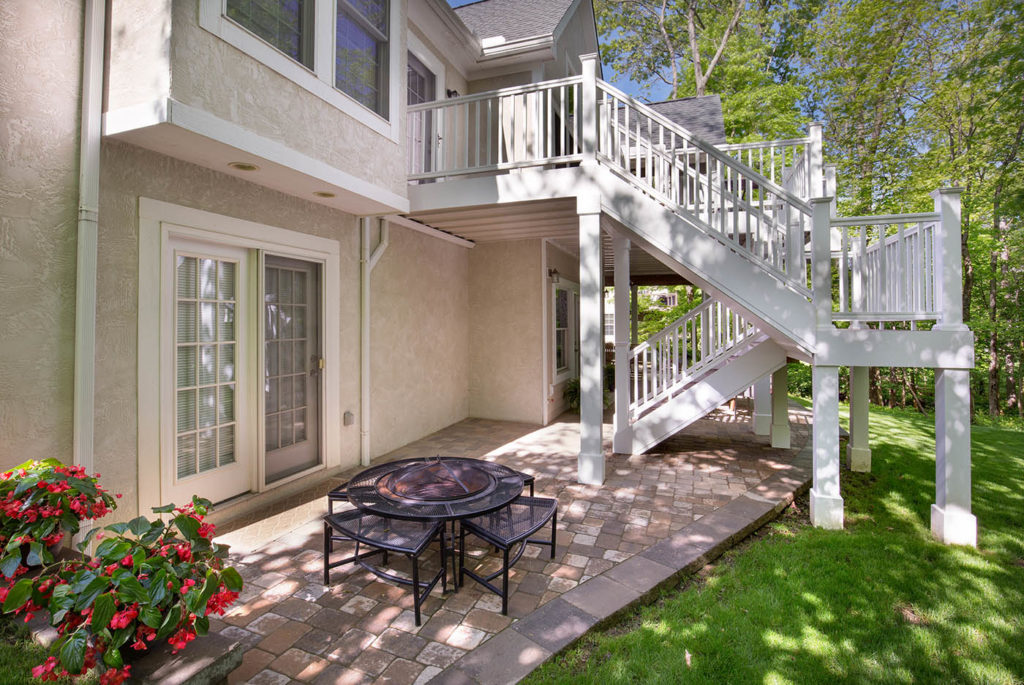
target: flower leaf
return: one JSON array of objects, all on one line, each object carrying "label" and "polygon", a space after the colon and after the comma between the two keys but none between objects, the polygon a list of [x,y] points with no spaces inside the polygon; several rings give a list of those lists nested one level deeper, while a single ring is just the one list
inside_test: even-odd
[{"label": "flower leaf", "polygon": [[206,635],[209,630],[209,619],[204,616],[198,616],[195,620],[194,625],[197,635],[202,636]]},{"label": "flower leaf", "polygon": [[123,666],[123,659],[119,649],[115,648],[108,648],[103,655],[103,661],[106,666],[116,669]]},{"label": "flower leaf", "polygon": [[109,587],[109,578],[102,576],[95,578],[86,586],[82,592],[77,595],[74,607],[76,611],[80,611],[92,605],[94,601],[103,591]]},{"label": "flower leaf", "polygon": [[87,632],[83,630],[77,630],[68,637],[60,649],[59,656],[62,665],[70,674],[80,674],[84,667],[85,656],[88,640]]},{"label": "flower leaf", "polygon": [[26,559],[27,566],[39,566],[43,564],[43,558],[44,548],[42,544],[38,542],[32,542],[29,546],[29,550]]},{"label": "flower leaf", "polygon": [[144,624],[149,627],[155,629],[159,628],[162,622],[164,617],[160,610],[151,605],[142,608],[139,617]]},{"label": "flower leaf", "polygon": [[173,504],[169,504],[157,507],[153,507],[152,510],[155,513],[170,513],[175,509],[175,505]]},{"label": "flower leaf", "polygon": [[184,514],[180,514],[174,518],[174,524],[181,532],[185,539],[190,542],[194,542],[202,539],[198,533],[200,526],[200,522],[193,517]]},{"label": "flower leaf", "polygon": [[165,614],[162,623],[157,631],[155,639],[160,640],[170,635],[176,629],[181,617],[181,611],[176,604]]},{"label": "flower leaf", "polygon": [[234,567],[226,567],[221,573],[221,578],[228,590],[235,592],[240,592],[243,588],[243,579]]},{"label": "flower leaf", "polygon": [[18,498],[27,491],[37,485],[40,479],[38,475],[30,475],[21,480],[20,480],[14,491],[14,498]]},{"label": "flower leaf", "polygon": [[21,563],[20,544],[19,544],[17,549],[0,560],[0,570],[6,578],[13,578],[14,575]]},{"label": "flower leaf", "polygon": [[118,589],[118,597],[130,603],[136,602],[143,604],[149,601],[149,596],[143,585],[139,582],[137,578],[129,573],[116,576],[114,582]]},{"label": "flower leaf", "polygon": [[107,627],[116,610],[116,606],[114,597],[112,592],[106,592],[97,597],[93,606],[92,618],[91,623],[93,630],[100,630]]},{"label": "flower leaf", "polygon": [[3,612],[9,612],[22,606],[31,596],[32,592],[33,580],[29,578],[22,578],[11,588],[4,602],[3,607]]},{"label": "flower leaf", "polygon": [[133,519],[128,523],[128,527],[135,536],[140,537],[150,530],[150,522],[145,516],[140,516]]}]

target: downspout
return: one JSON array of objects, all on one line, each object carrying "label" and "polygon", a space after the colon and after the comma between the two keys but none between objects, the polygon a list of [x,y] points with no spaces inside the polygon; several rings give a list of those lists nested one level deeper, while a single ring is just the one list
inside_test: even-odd
[{"label": "downspout", "polygon": [[[371,460],[370,443],[370,402],[371,384],[370,369],[371,365],[370,348],[370,278],[374,268],[388,246],[389,238],[389,224],[381,219],[372,217],[361,217],[360,221],[361,227],[361,294],[360,325],[361,341],[360,345],[361,365],[360,381],[361,385],[360,394],[360,457],[362,466],[368,466]],[[373,221],[379,222],[380,228],[378,244],[371,253],[370,246]]]},{"label": "downspout", "polygon": [[550,376],[549,361],[549,314],[548,310],[550,297],[548,292],[550,278],[548,270],[548,244],[550,239],[544,238],[541,242],[541,281],[542,285],[541,292],[541,311],[542,347],[541,351],[542,367],[542,420],[545,427],[550,421],[551,405],[554,395]]},{"label": "downspout", "polygon": [[94,412],[98,233],[98,217],[103,85],[103,63],[105,43],[105,0],[86,0],[84,12],[78,211],[77,238],[73,421],[73,463],[84,466],[89,473],[94,470]]}]

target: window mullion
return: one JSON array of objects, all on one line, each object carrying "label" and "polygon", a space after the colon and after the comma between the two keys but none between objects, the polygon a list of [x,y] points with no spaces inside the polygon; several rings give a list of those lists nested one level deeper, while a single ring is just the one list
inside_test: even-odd
[{"label": "window mullion", "polygon": [[383,42],[388,42],[388,35],[372,24],[362,13],[346,0],[336,0],[339,6],[339,10],[342,10],[341,6],[344,5],[343,11],[354,20],[357,24],[371,35],[375,40]]},{"label": "window mullion", "polygon": [[319,80],[334,86],[334,62],[335,0],[315,0],[314,15],[314,65],[313,70]]}]

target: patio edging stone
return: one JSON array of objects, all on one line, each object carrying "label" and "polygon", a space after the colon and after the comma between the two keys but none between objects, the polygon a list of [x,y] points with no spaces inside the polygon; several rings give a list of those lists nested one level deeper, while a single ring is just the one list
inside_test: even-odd
[{"label": "patio edging stone", "polygon": [[[432,678],[428,685],[504,685],[517,682],[558,654],[570,648],[589,631],[606,626],[636,607],[652,603],[665,590],[675,587],[782,513],[796,498],[810,487],[812,445],[809,438],[785,472],[773,474],[740,496],[648,548],[572,589],[510,625]],[[551,625],[551,618],[561,619],[561,623]]]}]

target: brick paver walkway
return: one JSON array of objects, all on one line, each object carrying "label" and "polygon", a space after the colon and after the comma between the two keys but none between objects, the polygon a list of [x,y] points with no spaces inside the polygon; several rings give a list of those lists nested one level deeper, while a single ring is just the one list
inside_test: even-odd
[{"label": "brick paver walkway", "polygon": [[[211,620],[213,630],[248,647],[242,666],[229,676],[229,683],[365,683],[422,684],[433,679],[463,681],[472,668],[470,653],[499,633],[512,644],[534,624],[543,625],[540,608],[563,595],[580,605],[588,595],[570,592],[593,577],[602,576],[584,587],[596,592],[615,578],[615,567],[675,536],[693,523],[744,495],[764,500],[754,492],[765,480],[791,469],[809,436],[809,413],[791,407],[792,450],[771,449],[767,438],[752,434],[749,412],[742,408],[733,413],[719,410],[643,456],[609,456],[606,483],[599,487],[575,483],[578,425],[569,416],[545,428],[471,418],[386,455],[382,460],[434,454],[487,458],[536,475],[536,494],[559,499],[558,547],[553,561],[545,548],[530,546],[510,575],[509,616],[500,615],[500,599],[472,582],[443,596],[437,587],[423,606],[423,626],[414,626],[410,589],[381,581],[368,572],[352,565],[332,570],[330,587],[322,585],[322,516],[326,511],[325,492],[340,479],[301,495],[222,536],[232,547],[232,560],[247,582],[239,603],[223,620]],[[493,564],[496,558],[482,547],[471,547],[472,563]],[[437,567],[440,555],[428,552],[420,560],[427,573]],[[496,672],[476,678],[481,682],[510,680]],[[556,651],[561,643],[539,650],[539,660]],[[664,571],[665,565],[634,559]],[[519,634],[505,629],[518,620]],[[543,635],[529,645],[546,644]],[[583,615],[601,617],[594,608]]]}]

